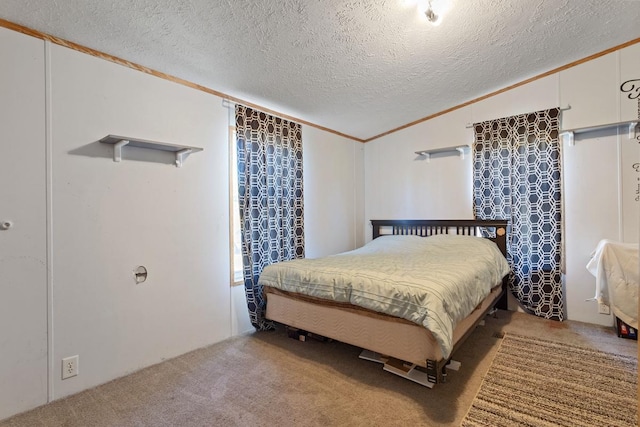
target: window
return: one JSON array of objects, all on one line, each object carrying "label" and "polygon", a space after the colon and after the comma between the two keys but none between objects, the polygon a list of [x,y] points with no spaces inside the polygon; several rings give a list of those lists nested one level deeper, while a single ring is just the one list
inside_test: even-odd
[{"label": "window", "polygon": [[241,245],[241,227],[239,213],[239,201],[237,175],[237,158],[236,137],[235,126],[229,126],[229,145],[230,161],[229,166],[230,198],[230,222],[231,220],[230,235],[231,283],[234,286],[243,284],[243,267]]},{"label": "window", "polygon": [[473,170],[474,213],[478,219],[504,218],[509,220],[509,261],[513,272],[509,280],[510,288],[523,307],[539,316],[562,321],[564,314],[564,304],[562,280],[562,234],[561,169],[560,144],[558,138],[559,108],[541,111],[482,122],[474,124],[475,140]]},{"label": "window", "polygon": [[242,105],[236,104],[236,134],[238,150],[238,178],[239,202],[242,232],[242,252],[244,263],[244,286],[251,323],[258,330],[269,330],[274,328],[274,324],[265,318],[266,301],[258,278],[265,266],[278,262],[304,257],[304,234],[302,130],[301,125]]}]

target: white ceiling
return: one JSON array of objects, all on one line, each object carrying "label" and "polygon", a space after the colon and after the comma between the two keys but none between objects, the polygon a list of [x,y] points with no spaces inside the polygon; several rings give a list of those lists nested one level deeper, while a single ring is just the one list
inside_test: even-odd
[{"label": "white ceiling", "polygon": [[273,110],[362,139],[371,137],[625,42],[640,37],[640,0],[451,0],[452,7],[439,26],[431,25],[403,0],[56,0],[1,0],[0,18],[184,79]]}]

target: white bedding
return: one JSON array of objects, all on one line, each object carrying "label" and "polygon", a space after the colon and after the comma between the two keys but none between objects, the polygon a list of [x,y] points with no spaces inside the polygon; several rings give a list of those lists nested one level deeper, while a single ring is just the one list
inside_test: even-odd
[{"label": "white bedding", "polygon": [[477,237],[450,235],[439,235],[429,237],[405,236],[382,236],[356,250],[318,259],[303,259],[288,261],[267,266],[258,280],[261,285],[329,300],[344,302],[409,320],[430,330],[438,342],[445,358],[449,358],[452,348],[453,330],[458,322],[468,316],[510,270],[507,261],[494,243],[487,239]]},{"label": "white bedding", "polygon": [[599,242],[593,256],[587,265],[587,270],[596,277],[596,289],[594,299],[611,307],[613,314],[632,327],[638,329],[638,298],[639,276],[638,267],[639,263],[639,244],[627,244],[604,239]]}]

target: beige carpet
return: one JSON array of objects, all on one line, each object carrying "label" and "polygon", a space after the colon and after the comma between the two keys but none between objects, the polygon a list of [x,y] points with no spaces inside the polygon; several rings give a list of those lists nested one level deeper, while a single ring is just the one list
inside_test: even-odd
[{"label": "beige carpet", "polygon": [[283,330],[273,332],[249,334],[198,350],[26,413],[0,423],[0,427],[75,426],[314,426],[459,426],[471,404],[502,340],[493,336],[501,331],[565,342],[582,347],[605,350],[633,356],[637,351],[637,342],[618,338],[613,329],[573,322],[553,322],[520,313],[498,312],[498,318],[487,317],[485,326],[479,326],[455,355],[462,364],[460,371],[448,374],[448,383],[438,385],[431,390],[382,370],[381,365],[357,359],[360,349],[337,342],[326,343],[314,341],[301,342],[288,338]]},{"label": "beige carpet", "polygon": [[561,343],[507,334],[502,343],[462,426],[466,427],[487,426],[497,427],[526,426],[559,426],[576,427],[587,426],[636,427],[638,423],[636,391],[637,387],[637,357],[623,356]]}]

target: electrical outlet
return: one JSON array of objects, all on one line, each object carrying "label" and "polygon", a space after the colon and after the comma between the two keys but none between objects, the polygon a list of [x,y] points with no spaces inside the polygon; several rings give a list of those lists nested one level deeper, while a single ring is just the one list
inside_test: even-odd
[{"label": "electrical outlet", "polygon": [[609,315],[610,313],[610,309],[609,305],[603,303],[599,303],[598,306],[598,312],[601,314]]},{"label": "electrical outlet", "polygon": [[72,377],[77,376],[79,372],[79,355],[68,357],[62,359],[62,380]]}]

